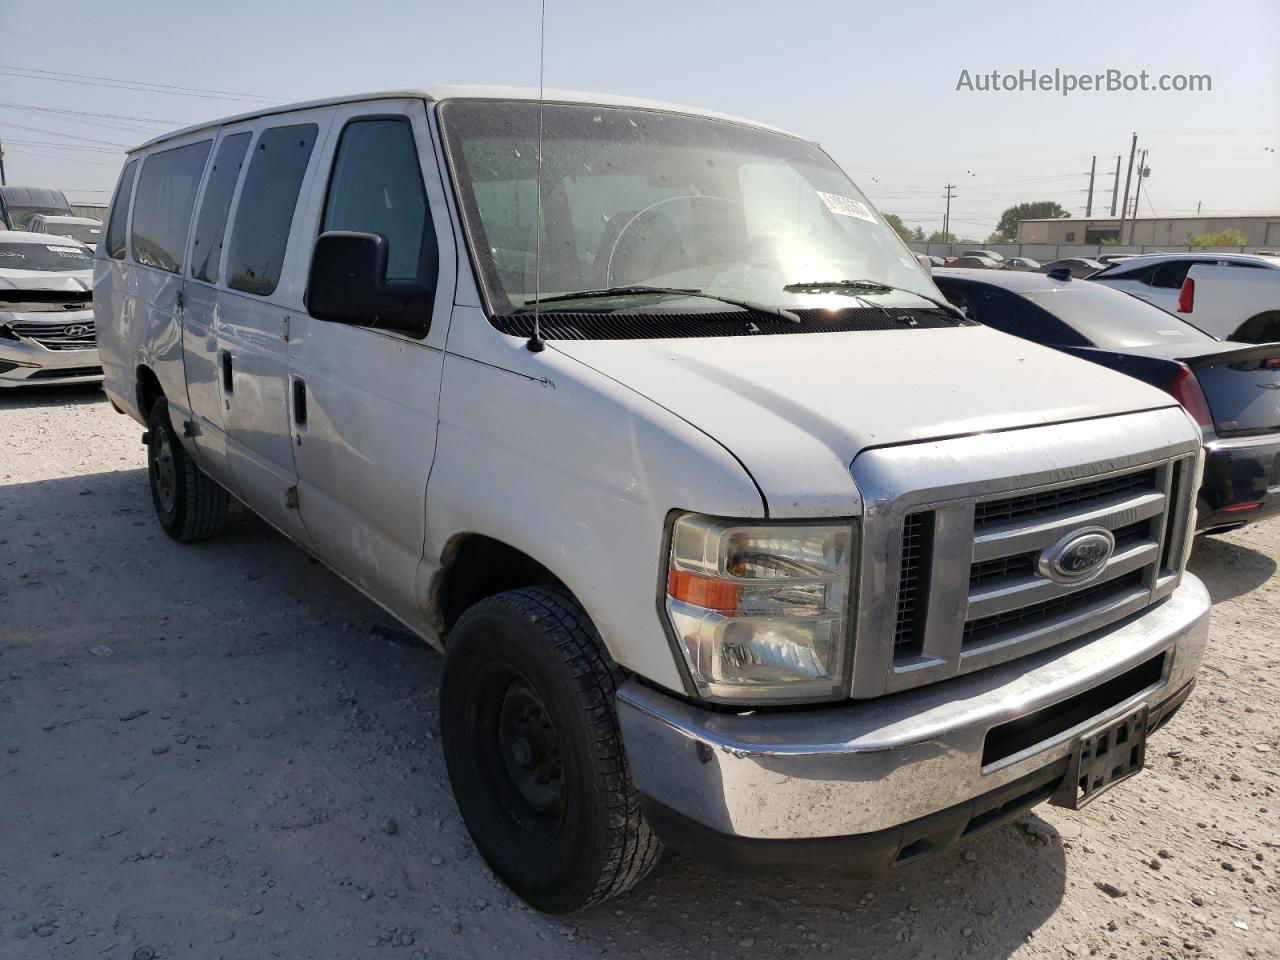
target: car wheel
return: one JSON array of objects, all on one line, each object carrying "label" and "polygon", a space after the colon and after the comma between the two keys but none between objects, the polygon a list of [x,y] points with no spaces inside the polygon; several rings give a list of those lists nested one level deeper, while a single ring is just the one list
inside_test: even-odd
[{"label": "car wheel", "polygon": [[173,429],[166,400],[160,397],[153,405],[148,422],[147,452],[149,481],[155,512],[165,532],[178,541],[189,542],[210,538],[221,532],[225,524],[229,503],[229,494],[199,468],[189,456]]},{"label": "car wheel", "polygon": [[568,592],[556,587],[531,587],[506,592],[479,602],[465,612],[449,636],[441,680],[440,719],[445,759],[458,808],[481,854],[497,875],[526,902],[549,913],[564,913],[594,904],[627,890],[645,876],[657,862],[662,847],[640,814],[638,797],[629,772],[613,703],[621,671],[610,661],[587,614]]}]

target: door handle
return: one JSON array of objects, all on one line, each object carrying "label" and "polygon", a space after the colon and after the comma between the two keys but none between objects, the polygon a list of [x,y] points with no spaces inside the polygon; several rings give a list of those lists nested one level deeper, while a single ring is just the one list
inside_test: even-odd
[{"label": "door handle", "polygon": [[224,394],[233,394],[233,362],[231,352],[224,350],[221,353],[221,368]]},{"label": "door handle", "polygon": [[295,377],[292,382],[293,415],[295,424],[300,427],[305,427],[307,422],[307,402],[305,381],[300,378]]}]

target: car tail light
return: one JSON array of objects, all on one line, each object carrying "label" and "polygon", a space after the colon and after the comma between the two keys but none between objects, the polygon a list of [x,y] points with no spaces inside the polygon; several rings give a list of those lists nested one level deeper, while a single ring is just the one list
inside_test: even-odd
[{"label": "car tail light", "polygon": [[1178,302],[1177,311],[1181,313],[1191,313],[1193,310],[1195,286],[1193,278],[1187,277],[1183,282],[1180,292]]},{"label": "car tail light", "polygon": [[1178,363],[1178,370],[1173,380],[1166,389],[1202,427],[1213,427],[1213,420],[1206,397],[1192,370],[1186,364]]}]

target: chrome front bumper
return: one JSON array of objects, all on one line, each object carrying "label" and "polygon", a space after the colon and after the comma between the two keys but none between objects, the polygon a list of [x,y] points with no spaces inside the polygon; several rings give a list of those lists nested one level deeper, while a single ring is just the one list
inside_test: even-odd
[{"label": "chrome front bumper", "polygon": [[[893,695],[789,712],[713,712],[670,697],[632,679],[617,694],[618,713],[633,779],[645,802],[689,825],[724,839],[796,841],[880,833],[963,807],[977,798],[1000,795],[1064,765],[1079,734],[1144,704],[1168,714],[1196,677],[1208,634],[1210,600],[1202,582],[1187,573],[1170,597],[1098,632],[997,667]],[[1054,717],[1054,705],[1071,703],[1073,725],[1011,754],[983,763],[989,731],[1022,717]],[[1147,669],[1157,670],[1140,690],[1106,701],[1125,676],[1144,676]],[[1092,691],[1100,698],[1096,712],[1079,713],[1081,700],[1090,705]]]}]

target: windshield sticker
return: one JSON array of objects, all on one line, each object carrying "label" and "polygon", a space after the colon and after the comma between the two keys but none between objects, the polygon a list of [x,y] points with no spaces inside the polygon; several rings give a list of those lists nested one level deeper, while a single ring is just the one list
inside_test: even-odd
[{"label": "windshield sticker", "polygon": [[818,191],[818,195],[828,210],[835,214],[857,218],[872,223],[877,223],[876,219],[867,205],[856,199],[826,192]]}]

